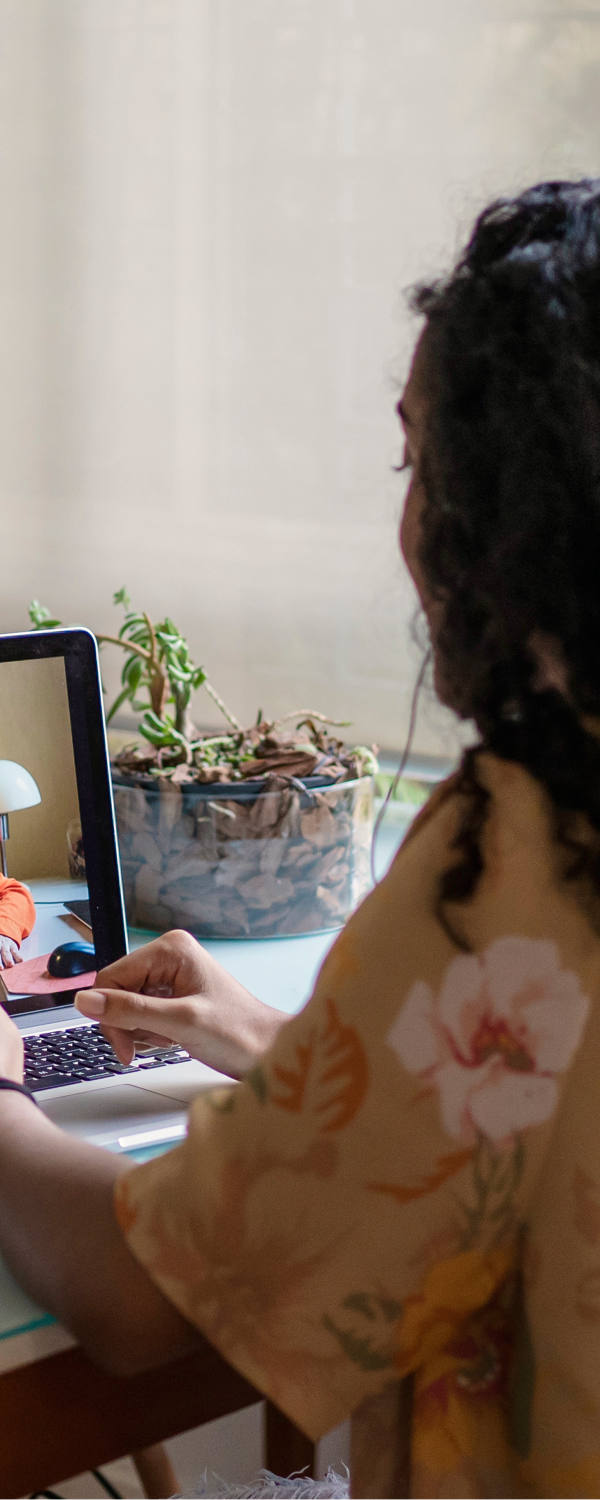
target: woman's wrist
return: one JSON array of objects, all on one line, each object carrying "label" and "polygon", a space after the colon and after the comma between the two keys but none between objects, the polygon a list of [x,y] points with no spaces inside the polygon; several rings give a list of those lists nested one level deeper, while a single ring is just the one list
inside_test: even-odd
[{"label": "woman's wrist", "polygon": [[253,1004],[237,1015],[236,1042],[239,1052],[239,1060],[235,1075],[241,1079],[257,1064],[274,1042],[281,1028],[289,1019],[288,1015],[253,997]]},{"label": "woman's wrist", "polygon": [[256,1064],[273,1043],[281,1027],[289,1018],[286,1013],[277,1010],[252,995],[228,976],[228,984],[221,987],[219,993],[194,997],[192,1002],[194,1019],[192,1029],[195,1033],[188,1046],[191,1053],[217,1070],[235,1079],[242,1079]]},{"label": "woman's wrist", "polygon": [[38,1107],[38,1102],[32,1092],[24,1082],[19,1082],[9,1077],[0,1075],[0,1094],[8,1092],[17,1093],[23,1095]]},{"label": "woman's wrist", "polygon": [[287,1013],[283,1012],[261,1001],[257,1001],[258,1008],[255,1018],[253,1054],[249,1060],[248,1071],[256,1063],[275,1041],[282,1026],[290,1019]]}]

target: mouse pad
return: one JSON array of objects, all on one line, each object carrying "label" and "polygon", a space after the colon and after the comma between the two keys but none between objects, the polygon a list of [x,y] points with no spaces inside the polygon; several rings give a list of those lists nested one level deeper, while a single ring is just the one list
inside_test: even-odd
[{"label": "mouse pad", "polygon": [[92,986],[96,977],[96,971],[92,971],[69,978],[52,978],[47,975],[47,964],[50,954],[44,954],[1,970],[2,981],[8,993],[21,994],[47,994],[63,991],[73,991]]}]

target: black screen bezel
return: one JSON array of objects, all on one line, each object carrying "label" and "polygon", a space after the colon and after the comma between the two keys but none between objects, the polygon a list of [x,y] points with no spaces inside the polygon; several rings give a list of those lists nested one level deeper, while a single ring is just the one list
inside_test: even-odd
[{"label": "black screen bezel", "polygon": [[[62,658],[64,665],[80,816],[97,968],[102,968],[128,952],[126,921],[123,896],[97,646],[94,635],[82,627],[0,635],[0,670],[1,663]],[[5,1007],[13,1017],[31,1010],[31,998],[20,1012],[17,998],[9,997]],[[39,996],[37,1009],[44,1008]]]}]

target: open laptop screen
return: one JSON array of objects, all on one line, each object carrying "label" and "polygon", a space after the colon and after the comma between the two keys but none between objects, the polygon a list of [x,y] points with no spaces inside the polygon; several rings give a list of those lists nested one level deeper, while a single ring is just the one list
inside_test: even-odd
[{"label": "open laptop screen", "polygon": [[[76,989],[93,983],[93,972],[128,951],[96,643],[93,636],[82,628],[0,636],[0,816],[0,830],[9,835],[4,841],[7,878],[0,878],[0,932],[19,942],[19,962],[0,968],[0,1000],[13,1016],[69,1004]],[[86,944],[95,950],[77,981],[52,976],[47,967],[48,956],[66,944],[76,944],[84,963]]]}]

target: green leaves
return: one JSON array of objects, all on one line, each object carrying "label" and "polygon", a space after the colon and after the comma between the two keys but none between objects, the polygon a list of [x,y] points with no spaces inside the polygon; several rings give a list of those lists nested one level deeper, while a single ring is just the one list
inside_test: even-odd
[{"label": "green leaves", "polygon": [[249,1084],[253,1090],[259,1103],[263,1104],[267,1101],[268,1095],[268,1087],[266,1077],[264,1071],[258,1063],[251,1071],[246,1074],[245,1082]]},{"label": "green leaves", "polygon": [[126,610],[129,610],[131,602],[129,596],[124,585],[121,589],[114,593],[113,598],[113,603],[116,605],[122,604]]},{"label": "green leaves", "polygon": [[139,728],[143,737],[158,749],[182,751],[186,760],[191,758],[193,728],[189,722],[189,707],[192,693],[206,682],[206,671],[192,661],[188,643],[169,615],[154,625],[146,612],[133,609],[126,589],[122,588],[114,596],[114,602],[125,608],[125,618],[116,638],[110,638],[129,652],[121,673],[122,689],[106,717],[111,719],[124,702],[128,701],[135,712],[142,715]]},{"label": "green leaves", "polygon": [[[121,672],[121,689],[106,713],[108,723],[127,702],[136,715],[141,715],[140,731],[144,738],[160,749],[183,751],[186,760],[191,759],[194,730],[189,721],[189,707],[192,694],[204,684],[231,724],[239,727],[208,682],[204,667],[193,662],[187,642],[169,615],[154,626],[147,612],[133,609],[127,589],[124,585],[112,595],[114,604],[124,609],[125,617],[116,636],[97,635],[98,644],[109,643],[120,647],[127,653]],[[31,624],[35,630],[61,628],[62,622],[37,600],[32,600],[28,611]]]},{"label": "green leaves", "polygon": [[[358,1291],[345,1297],[341,1304],[344,1313],[356,1314],[352,1326],[342,1326],[326,1313],[322,1319],[323,1325],[336,1340],[347,1358],[365,1370],[374,1371],[390,1368],[394,1363],[392,1329],[402,1312],[401,1304],[391,1297],[383,1297],[372,1293]],[[362,1322],[362,1318],[367,1322],[367,1329]]]},{"label": "green leaves", "polygon": [[125,685],[129,694],[134,695],[142,680],[143,670],[143,661],[137,656],[128,657],[123,669],[121,679]]},{"label": "green leaves", "polygon": [[511,1142],[498,1146],[480,1133],[473,1156],[473,1203],[461,1203],[464,1226],[461,1238],[461,1250],[468,1250],[478,1243],[483,1233],[489,1236],[492,1245],[502,1243],[514,1230],[518,1204],[517,1196],[524,1169],[525,1152],[521,1136],[516,1135]]},{"label": "green leaves", "polygon": [[371,747],[362,746],[358,746],[354,748],[354,755],[358,763],[359,774],[364,775],[374,775],[378,769],[378,762],[375,754]]},{"label": "green leaves", "polygon": [[[113,603],[125,612],[117,634],[95,634],[98,645],[114,645],[124,653],[120,679],[120,687],[105,716],[109,724],[126,704],[138,719],[140,735],[156,750],[156,765],[151,765],[153,774],[171,773],[182,761],[203,780],[239,780],[251,774],[267,775],[275,757],[278,771],[285,768],[296,753],[313,765],[316,760],[334,768],[335,777],[345,773],[345,780],[377,769],[372,750],[364,746],[351,753],[325,730],[325,726],[341,727],[340,721],[331,720],[314,710],[296,710],[273,722],[266,721],[260,708],[253,729],[245,730],[209,682],[204,666],[193,661],[187,641],[169,614],[155,624],[146,611],[134,608],[127,589],[124,585],[113,594]],[[191,696],[202,687],[228,723],[229,732],[219,736],[199,735],[190,717]],[[62,623],[36,598],[29,603],[29,617],[33,630],[62,628]],[[290,732],[281,733],[281,725],[295,718],[298,742]],[[147,750],[142,757],[148,763],[150,758]]]},{"label": "green leaves", "polygon": [[[113,594],[113,603],[124,608],[125,616],[117,635],[96,635],[97,643],[116,645],[127,653],[121,672],[121,688],[105,716],[108,724],[127,702],[140,720],[139,729],[142,736],[159,750],[174,751],[176,761],[183,757],[189,763],[200,742],[188,713],[192,694],[201,687],[205,688],[234,731],[241,734],[241,727],[208,681],[205,668],[192,660],[188,643],[169,615],[154,625],[147,613],[133,608],[127,589],[123,586]],[[61,628],[62,622],[37,600],[31,600],[28,611],[30,622],[34,630]]]},{"label": "green leaves", "polygon": [[106,714],[106,723],[108,724],[122,705],[130,696],[129,687],[127,685],[118,695],[109,709]]},{"label": "green leaves", "polygon": [[162,718],[150,709],[146,709],[139,725],[141,734],[150,742],[161,749],[173,746],[186,747],[186,740],[184,734],[178,731],[171,716],[167,714]]},{"label": "green leaves", "polygon": [[[344,1318],[343,1326],[327,1314],[322,1317],[323,1325],[334,1337],[347,1357],[363,1369],[372,1371],[390,1368],[394,1364],[393,1331],[402,1313],[402,1304],[393,1297],[378,1292],[358,1290],[346,1295],[341,1302],[341,1313]],[[351,1315],[351,1326],[348,1325],[348,1315]]]},{"label": "green leaves", "polygon": [[59,619],[52,617],[48,608],[40,604],[38,600],[31,600],[28,611],[29,618],[33,626],[34,630],[62,628],[62,623]]}]

